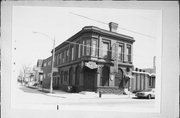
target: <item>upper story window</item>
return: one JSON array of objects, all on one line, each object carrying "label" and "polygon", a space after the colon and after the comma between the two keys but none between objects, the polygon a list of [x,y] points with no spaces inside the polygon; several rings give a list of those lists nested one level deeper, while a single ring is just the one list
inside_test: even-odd
[{"label": "upper story window", "polygon": [[67,60],[66,59],[66,50],[64,50],[64,64]]},{"label": "upper story window", "polygon": [[87,39],[86,42],[86,56],[89,56],[90,54],[90,39]]},{"label": "upper story window", "polygon": [[75,59],[79,58],[79,52],[80,54],[79,49],[80,45],[79,47],[79,42],[77,42],[76,45],[76,49],[75,54],[76,52],[75,57]]},{"label": "upper story window", "polygon": [[62,62],[63,64],[65,60],[64,57],[65,53],[64,55],[64,51],[63,50],[62,57]]},{"label": "upper story window", "polygon": [[84,56],[85,44],[85,40],[83,40],[82,43],[82,51],[81,55]]},{"label": "upper story window", "polygon": [[127,61],[130,62],[131,62],[131,45],[127,45]]},{"label": "upper story window", "polygon": [[51,61],[50,62],[49,60],[48,65],[51,65]]},{"label": "upper story window", "polygon": [[74,60],[74,47],[71,47],[71,60]]},{"label": "upper story window", "polygon": [[56,65],[60,64],[59,63],[59,55],[58,53],[56,61]]},{"label": "upper story window", "polygon": [[59,62],[61,65],[62,61],[62,53],[60,53]]},{"label": "upper story window", "polygon": [[109,43],[107,42],[103,42],[102,47],[102,57],[104,58],[108,58],[109,47]]},{"label": "upper story window", "polygon": [[42,65],[45,67],[46,67],[46,62]]},{"label": "upper story window", "polygon": [[118,55],[119,61],[123,61],[124,49],[124,45],[123,44],[119,44],[118,51]]},{"label": "upper story window", "polygon": [[81,50],[82,46],[81,48],[81,42],[79,42],[77,50],[78,50],[78,55],[77,53],[78,57],[79,59],[81,55]]},{"label": "upper story window", "polygon": [[96,39],[92,39],[91,53],[92,56],[98,56],[98,43]]},{"label": "upper story window", "polygon": [[68,63],[69,59],[69,49],[67,49],[66,52],[66,60]]}]

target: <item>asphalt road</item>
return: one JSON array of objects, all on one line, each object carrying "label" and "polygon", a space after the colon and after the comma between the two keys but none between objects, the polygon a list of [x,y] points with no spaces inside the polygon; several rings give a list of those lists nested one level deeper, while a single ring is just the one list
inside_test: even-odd
[{"label": "asphalt road", "polygon": [[61,91],[57,93],[52,94],[45,92],[43,92],[37,89],[33,88],[29,88],[24,86],[18,85],[13,95],[12,96],[12,100],[14,104],[14,107],[21,107],[19,106],[28,107],[25,105],[28,105],[32,107],[34,105],[38,106],[38,105],[44,108],[46,107],[50,109],[50,108],[54,109],[67,108],[78,108],[76,107],[83,109],[87,107],[92,108],[101,108],[114,109],[112,108],[119,109],[144,109],[148,110],[150,109],[154,109],[155,105],[155,99],[150,99],[152,100],[146,99],[138,99],[133,96],[125,95],[112,95],[104,94],[100,99],[98,95],[99,94],[93,93],[83,94],[77,93],[71,94],[73,93],[68,93]]}]

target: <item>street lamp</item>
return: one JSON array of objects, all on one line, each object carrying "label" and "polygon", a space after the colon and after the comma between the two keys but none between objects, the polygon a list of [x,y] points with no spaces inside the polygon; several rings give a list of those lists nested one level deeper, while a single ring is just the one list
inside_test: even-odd
[{"label": "street lamp", "polygon": [[52,60],[52,66],[51,75],[50,88],[50,93],[54,92],[53,91],[53,78],[54,66],[54,62],[55,48],[55,38],[53,38],[46,34],[41,32],[34,32],[32,33],[39,34],[43,35],[47,37],[49,38],[47,39],[51,39],[49,40],[53,41],[53,48],[52,57],[53,55]]}]

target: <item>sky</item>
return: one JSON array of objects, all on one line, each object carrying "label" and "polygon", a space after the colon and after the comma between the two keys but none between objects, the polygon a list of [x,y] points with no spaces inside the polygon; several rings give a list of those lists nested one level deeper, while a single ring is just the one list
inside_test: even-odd
[{"label": "sky", "polygon": [[[19,71],[23,65],[30,66],[36,65],[38,59],[45,59],[52,55],[50,52],[53,47],[53,42],[49,38],[55,38],[56,42],[56,46],[60,44],[81,30],[85,26],[96,26],[103,29],[109,30],[109,26],[107,24],[110,22],[114,22],[118,23],[118,33],[134,37],[135,41],[133,45],[133,66],[140,68],[153,68],[153,56],[156,56],[157,42],[159,33],[158,29],[160,22],[160,17],[156,10],[148,10],[126,9],[119,9],[97,8],[87,8],[61,7],[27,6],[13,6],[12,29],[12,39],[15,43],[12,45],[17,49],[14,52],[14,57],[13,57],[16,62],[16,67]],[[96,22],[100,20],[102,22]],[[40,32],[38,33],[32,33],[34,32]],[[84,15],[85,17],[80,17]],[[84,18],[86,17],[90,19]],[[94,19],[96,20],[89,20]]]}]

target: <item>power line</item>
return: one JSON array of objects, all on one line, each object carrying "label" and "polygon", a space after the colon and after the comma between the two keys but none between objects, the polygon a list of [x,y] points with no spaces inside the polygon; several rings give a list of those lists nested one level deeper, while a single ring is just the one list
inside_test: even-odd
[{"label": "power line", "polygon": [[[127,29],[122,27],[117,27],[119,28],[126,31],[134,33],[147,37],[154,39],[156,37],[142,33],[135,31]],[[107,25],[108,25],[108,23],[98,20],[90,18],[86,16],[81,15],[71,12],[68,13],[81,17],[91,20],[97,22]]]},{"label": "power line", "polygon": [[98,20],[93,19],[85,16],[81,15],[71,12],[68,12],[71,14],[85,18],[91,20],[98,22],[103,24],[108,25],[108,23]]}]

